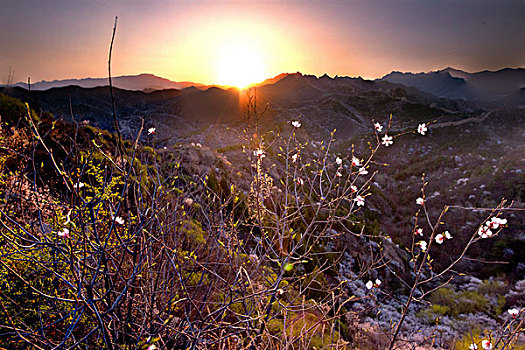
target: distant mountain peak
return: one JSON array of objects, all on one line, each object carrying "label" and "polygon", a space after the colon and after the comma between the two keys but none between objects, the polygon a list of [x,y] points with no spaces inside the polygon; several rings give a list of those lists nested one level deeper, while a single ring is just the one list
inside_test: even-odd
[{"label": "distant mountain peak", "polygon": [[[127,75],[112,77],[112,82],[114,87],[129,90],[150,91],[168,89],[183,89],[192,86],[199,88],[206,87],[206,85],[190,82],[175,82],[165,78],[149,73],[142,73],[137,75]],[[53,88],[69,86],[77,86],[85,88],[90,88],[110,85],[109,84],[108,78],[88,78],[68,79],[48,81],[44,80],[31,84],[31,90],[47,90]],[[13,85],[26,89],[30,88],[27,83],[20,82]]]},{"label": "distant mountain peak", "polygon": [[519,98],[519,89],[525,85],[525,68],[505,68],[494,71],[487,70],[479,72],[471,73],[450,67],[447,67],[441,70],[433,71],[426,73],[415,73],[394,71],[384,76],[381,80],[404,85],[410,87],[414,87],[422,91],[430,93],[436,96],[451,99],[458,99],[496,103],[504,103],[507,105],[517,105]]},{"label": "distant mountain peak", "polygon": [[267,85],[274,84],[283,79],[291,77],[294,78],[303,76],[303,74],[299,72],[292,73],[288,73],[287,72],[279,74],[273,78],[269,78],[265,80],[260,83],[256,84],[256,86],[262,86]]}]

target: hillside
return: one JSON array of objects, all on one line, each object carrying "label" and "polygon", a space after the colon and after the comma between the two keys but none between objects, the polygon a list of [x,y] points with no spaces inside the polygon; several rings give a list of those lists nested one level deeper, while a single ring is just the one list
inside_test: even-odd
[{"label": "hillside", "polygon": [[[518,334],[510,333],[524,317],[513,318],[507,311],[523,305],[525,298],[523,271],[525,174],[523,145],[525,113],[517,109],[481,110],[467,103],[443,99],[395,84],[343,77],[334,78],[292,74],[250,91],[258,102],[235,89],[208,88],[144,92],[115,89],[116,107],[124,139],[121,144],[114,133],[108,88],[69,87],[30,92],[19,87],[1,90],[30,104],[34,111],[16,99],[0,94],[1,135],[2,261],[0,294],[6,313],[0,314],[1,324],[10,324],[0,338],[21,347],[31,343],[46,348],[81,345],[185,348],[197,343],[205,347],[274,349],[289,341],[291,349],[381,349],[397,346],[420,346],[467,349],[472,329],[477,341],[479,328],[514,344],[524,343]],[[477,233],[494,218],[507,220],[487,240]],[[393,135],[392,146],[381,141],[386,135]],[[437,244],[446,229],[452,236]],[[429,129],[422,135],[417,131],[422,123]]]},{"label": "hillside", "polygon": [[[391,112],[396,115],[395,128],[412,123],[422,114],[440,121],[454,120],[479,115],[482,111],[463,103],[446,100],[386,82],[374,82],[356,78],[341,77],[333,78],[296,74],[282,76],[274,83],[250,89],[249,93],[257,98],[258,112],[266,111],[260,121],[262,128],[270,129],[300,115],[314,139],[326,138],[335,127],[341,137],[350,138],[370,128],[372,119],[385,119]],[[219,125],[223,128],[234,128],[242,135],[242,127],[238,128],[246,117],[247,92],[234,89],[225,90],[215,86],[206,90],[192,89],[155,91],[148,93],[115,89],[116,103],[123,134],[131,136],[137,128],[141,117],[145,119],[146,125],[158,127],[158,140],[165,146],[181,141],[196,141],[217,148],[239,143],[241,139],[231,134],[224,138],[220,135],[211,135],[206,131],[210,125]],[[112,112],[108,88],[81,89],[75,86],[41,91],[29,91],[19,88],[0,90],[10,95],[32,103],[35,107],[51,113],[60,118],[71,121],[71,110],[76,121],[112,130]]]}]

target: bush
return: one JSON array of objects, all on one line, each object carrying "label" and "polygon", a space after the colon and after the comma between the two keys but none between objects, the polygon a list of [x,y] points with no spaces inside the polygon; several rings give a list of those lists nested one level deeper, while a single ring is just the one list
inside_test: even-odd
[{"label": "bush", "polygon": [[268,329],[271,334],[277,335],[282,339],[284,344],[288,343],[291,344],[291,349],[310,349],[308,350],[322,349],[333,346],[341,340],[340,334],[331,328],[331,324],[326,322],[321,316],[311,313],[293,313],[284,318],[271,320],[268,324]]},{"label": "bush", "polygon": [[[8,312],[0,314],[0,323],[16,330],[0,334],[5,339],[18,341],[21,347],[143,348],[156,343],[159,348],[237,348],[346,349],[342,336],[356,334],[356,325],[345,321],[376,314],[376,309],[392,292],[395,282],[414,293],[436,282],[433,261],[421,244],[406,245],[406,254],[381,233],[381,205],[394,205],[380,189],[370,184],[376,164],[371,160],[381,143],[371,144],[369,158],[353,159],[353,153],[335,155],[331,149],[334,138],[315,146],[315,158],[308,142],[300,140],[296,125],[288,138],[259,136],[246,141],[247,161],[238,167],[240,175],[235,178],[227,169],[195,172],[195,164],[184,164],[187,149],[179,148],[165,152],[139,143],[125,154],[116,149],[117,136],[90,126],[79,131],[88,142],[77,144],[71,136],[77,129],[46,117],[31,130],[23,125],[19,134],[35,140],[34,144],[22,143],[15,153],[14,140],[0,135],[1,144],[20,157],[12,167],[0,174],[1,213],[0,242],[1,262],[0,281],[2,304]],[[444,287],[431,294],[432,307],[419,313],[429,323],[442,316],[489,310],[487,298],[477,291],[457,291]],[[395,346],[405,319],[403,314],[385,339],[380,337],[369,343]],[[423,204],[415,216],[435,220]],[[429,166],[440,166],[451,160],[428,158]],[[416,298],[411,294],[403,310],[409,310]],[[192,162],[200,164],[204,151],[198,151]],[[210,151],[213,167],[220,157]],[[0,165],[5,169],[7,155],[2,153]],[[499,299],[497,313],[506,301]],[[21,106],[7,99],[5,105]],[[44,136],[30,135],[38,130]],[[353,249],[347,255],[343,248]]]},{"label": "bush", "polygon": [[434,304],[429,308],[425,308],[417,313],[416,316],[422,319],[428,324],[434,324],[439,323],[439,319],[444,316],[449,315],[451,310],[448,306],[443,306],[438,304]]},{"label": "bush", "polygon": [[453,316],[456,317],[461,314],[466,314],[480,312],[488,312],[490,309],[490,305],[486,297],[475,291],[465,291],[457,292],[448,288],[440,288],[432,294],[430,298],[433,305],[432,310],[438,311],[443,315]]}]

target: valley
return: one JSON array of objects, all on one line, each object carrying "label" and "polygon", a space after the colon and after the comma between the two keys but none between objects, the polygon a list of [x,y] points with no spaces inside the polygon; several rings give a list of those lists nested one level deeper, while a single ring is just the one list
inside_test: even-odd
[{"label": "valley", "polygon": [[[338,315],[338,329],[332,336],[373,348],[385,348],[392,340],[389,328],[392,320],[404,319],[395,344],[424,343],[430,339],[438,348],[451,348],[450,338],[465,336],[473,328],[497,328],[502,311],[523,301],[525,262],[522,252],[525,247],[525,111],[499,104],[488,109],[475,101],[451,100],[385,81],[367,81],[360,78],[296,75],[281,75],[270,83],[244,91],[214,87],[200,90],[193,87],[146,92],[115,89],[116,109],[128,161],[110,155],[117,149],[108,87],[81,88],[74,85],[31,92],[20,87],[0,88],[0,92],[30,103],[45,139],[66,162],[85,162],[83,167],[104,164],[107,157],[118,174],[121,164],[128,164],[130,154],[138,154],[138,164],[129,169],[139,186],[133,200],[147,198],[163,208],[157,214],[180,219],[191,213],[191,225],[182,218],[180,232],[188,236],[181,247],[190,247],[205,259],[184,267],[190,276],[204,264],[218,275],[226,273],[209,262],[216,248],[220,254],[239,250],[229,258],[231,263],[253,268],[253,279],[266,278],[269,268],[281,275],[272,279],[274,288],[289,285],[289,304],[298,306],[293,284],[305,289],[311,302],[326,302],[327,291],[337,292],[345,312]],[[452,241],[433,247],[431,263],[416,271],[414,261],[421,261],[417,230],[431,243],[437,232],[450,231]],[[491,240],[479,240],[476,232],[487,217],[495,214],[505,218],[508,224]],[[58,199],[65,194],[50,168],[41,175]],[[281,232],[280,225],[289,225],[290,229],[308,232],[307,220],[316,229],[303,241]],[[293,220],[280,217],[288,192],[295,193]],[[22,128],[28,120],[14,114],[3,120],[7,126]],[[428,298],[408,303],[406,315],[398,307],[408,302],[410,290]],[[260,203],[254,196],[254,179],[264,179],[261,190],[264,195]],[[258,227],[256,214],[250,206],[261,207],[269,215]],[[311,305],[304,312],[314,319],[328,316]],[[170,241],[162,223],[154,227],[157,236]],[[352,205],[356,199],[353,186],[367,203],[361,208]],[[223,282],[219,279],[212,283],[193,281],[195,290]],[[278,319],[268,322],[271,335],[279,334]],[[337,204],[324,203],[324,185]],[[209,247],[213,234],[226,249]],[[280,237],[281,243],[263,237],[265,230]],[[385,147],[381,139],[386,134],[393,136],[393,144]],[[424,197],[426,220],[415,200]],[[150,221],[150,209],[143,208],[138,217]],[[95,186],[96,177],[88,172],[81,177]],[[381,286],[365,287],[367,278],[379,280]],[[301,258],[304,245],[313,250],[307,259]],[[312,279],[306,286],[298,277],[304,272]],[[294,273],[285,269],[287,259],[294,261]],[[66,153],[73,131],[77,140]],[[429,281],[427,286],[418,285],[418,277]],[[333,175],[334,159],[342,164]],[[87,150],[96,156],[86,164]],[[83,157],[68,160],[76,151]],[[133,227],[141,224],[129,215]],[[112,208],[111,199],[99,197]],[[284,243],[292,253],[283,255]],[[158,199],[148,191],[163,193]],[[203,295],[196,298],[204,304],[207,297]],[[353,163],[363,164],[357,173]],[[175,332],[184,321],[178,318]],[[417,132],[422,123],[427,131]],[[243,263],[244,255],[253,259]],[[167,208],[176,204],[175,212]],[[335,217],[325,216],[333,210]],[[317,329],[311,336],[318,337]]]}]

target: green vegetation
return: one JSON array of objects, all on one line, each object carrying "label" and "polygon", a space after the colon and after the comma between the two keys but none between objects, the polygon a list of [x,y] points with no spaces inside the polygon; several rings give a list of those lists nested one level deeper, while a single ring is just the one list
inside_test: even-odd
[{"label": "green vegetation", "polygon": [[267,326],[270,333],[282,337],[285,342],[287,338],[292,344],[290,349],[322,349],[328,347],[334,347],[340,342],[341,338],[340,333],[332,329],[331,325],[323,322],[319,316],[311,313],[296,314],[292,314],[282,319],[275,319],[270,321]]},{"label": "green vegetation", "polygon": [[[389,194],[391,177],[384,176],[380,185],[370,175],[380,166],[372,161],[367,166],[370,176],[358,175],[361,165],[351,165],[351,155],[339,160],[331,151],[333,139],[314,147],[297,136],[296,129],[288,139],[273,133],[248,140],[244,148],[238,145],[212,150],[184,145],[161,151],[140,140],[125,140],[120,151],[116,135],[96,127],[71,125],[45,113],[39,117],[20,101],[0,95],[1,132],[0,137],[0,305],[0,341],[16,348],[146,348],[155,344],[158,348],[265,349],[345,349],[395,346],[398,335],[391,329],[374,329],[379,333],[389,333],[390,339],[373,340],[359,324],[366,316],[381,317],[380,304],[395,301],[406,292],[431,287],[419,285],[410,266],[420,266],[419,274],[434,274],[437,264],[414,245],[404,243],[402,250],[385,235],[385,213],[413,212],[402,203],[415,201],[409,196],[398,201]],[[507,281],[485,280],[476,291],[457,291],[451,286],[434,291],[430,296],[431,305],[417,315],[431,325],[440,317],[482,312],[495,320],[505,314]],[[421,167],[434,171],[457,166],[453,157],[429,155],[392,176],[399,181],[421,176]],[[247,159],[231,169],[221,153],[242,153]],[[371,92],[367,96],[389,104],[395,99]],[[494,246],[498,253],[510,248],[508,241],[500,241]],[[332,104],[336,111],[345,113],[343,104]],[[401,314],[395,314],[390,321],[403,321]],[[298,159],[284,159],[292,154],[301,155]],[[404,97],[403,91],[396,91],[395,96]],[[283,134],[289,125],[281,123]]]},{"label": "green vegetation", "polygon": [[[501,315],[503,306],[505,305],[504,288],[502,291],[501,286],[506,284],[486,280],[476,291],[457,291],[447,288],[440,288],[431,295],[430,299],[432,303],[432,308],[425,310],[421,313],[421,317],[427,317],[431,315],[438,315],[442,316],[446,315],[456,317],[462,314],[473,314],[479,312],[483,312],[494,319]],[[497,296],[497,304],[490,303],[487,298],[489,296]]]}]

